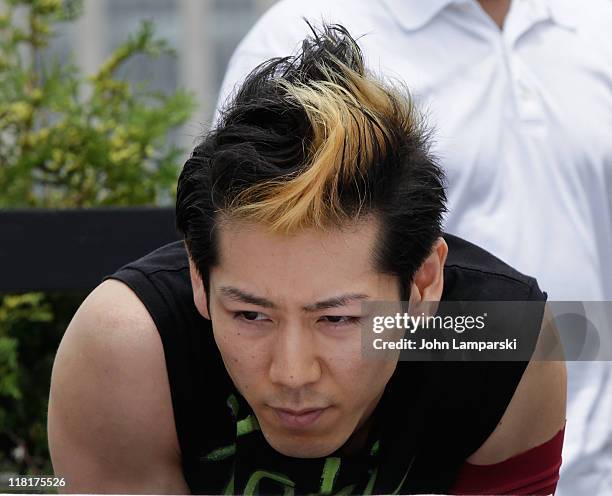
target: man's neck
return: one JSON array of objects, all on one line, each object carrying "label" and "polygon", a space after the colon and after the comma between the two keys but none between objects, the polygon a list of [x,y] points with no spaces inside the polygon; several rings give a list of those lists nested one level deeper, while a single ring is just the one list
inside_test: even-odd
[{"label": "man's neck", "polygon": [[511,0],[478,0],[480,4],[483,9],[493,20],[499,27],[502,31],[504,24],[505,20],[508,12],[510,8]]},{"label": "man's neck", "polygon": [[384,389],[377,396],[365,413],[364,418],[353,433],[341,447],[337,450],[337,454],[341,456],[350,455],[360,452],[367,446],[369,436],[373,426],[378,406],[384,393]]},{"label": "man's neck", "polygon": [[341,456],[352,455],[358,453],[366,448],[368,439],[373,423],[373,415],[371,415],[365,423],[352,434],[342,447],[338,450],[337,454]]}]

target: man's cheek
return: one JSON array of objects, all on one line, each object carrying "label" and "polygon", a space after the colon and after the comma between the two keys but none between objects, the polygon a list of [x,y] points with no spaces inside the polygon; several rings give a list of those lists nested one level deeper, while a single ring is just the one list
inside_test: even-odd
[{"label": "man's cheek", "polygon": [[264,382],[265,378],[265,372],[261,366],[257,361],[256,356],[249,353],[246,356],[242,353],[228,353],[227,365],[230,369],[230,375],[238,387],[244,391],[250,391],[254,389],[256,385]]}]

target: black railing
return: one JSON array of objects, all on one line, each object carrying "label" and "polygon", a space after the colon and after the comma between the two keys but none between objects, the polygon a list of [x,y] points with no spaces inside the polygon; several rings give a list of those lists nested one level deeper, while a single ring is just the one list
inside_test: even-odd
[{"label": "black railing", "polygon": [[144,255],[162,245],[181,238],[174,228],[174,208],[153,208],[127,207],[121,208],[49,210],[45,209],[7,210],[0,211],[0,292],[16,292],[38,290],[91,290],[100,283],[103,276],[112,273],[123,265]]}]

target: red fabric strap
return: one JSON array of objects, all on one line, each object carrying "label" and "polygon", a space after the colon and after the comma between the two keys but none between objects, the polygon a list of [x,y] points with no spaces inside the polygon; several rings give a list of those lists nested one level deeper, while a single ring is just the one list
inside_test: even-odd
[{"label": "red fabric strap", "polygon": [[551,440],[502,462],[490,465],[476,465],[465,462],[460,471],[459,476],[451,490],[451,494],[466,495],[508,495],[545,495],[554,494],[559,477],[559,473],[564,434],[564,427]]}]

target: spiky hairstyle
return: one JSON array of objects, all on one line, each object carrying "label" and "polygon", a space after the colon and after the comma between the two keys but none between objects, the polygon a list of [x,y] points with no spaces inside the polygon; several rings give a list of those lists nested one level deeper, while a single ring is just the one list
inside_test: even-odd
[{"label": "spiky hairstyle", "polygon": [[367,73],[360,48],[343,26],[325,24],[317,30],[310,25],[312,33],[304,42],[298,55],[272,59],[258,66],[248,77],[223,111],[216,127],[205,136],[186,163],[179,179],[176,210],[177,226],[184,236],[188,250],[208,289],[208,269],[218,262],[216,225],[224,219],[254,221],[274,232],[290,234],[306,228],[328,229],[337,228],[369,216],[375,216],[381,225],[373,262],[380,271],[398,275],[402,284],[402,297],[407,300],[410,281],[440,233],[446,199],[443,184],[443,173],[428,152],[428,134],[408,93],[401,85],[392,86]]}]

